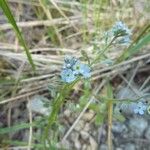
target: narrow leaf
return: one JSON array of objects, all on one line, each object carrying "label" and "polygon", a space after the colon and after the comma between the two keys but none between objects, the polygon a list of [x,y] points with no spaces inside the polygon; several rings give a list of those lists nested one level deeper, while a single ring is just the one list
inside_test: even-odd
[{"label": "narrow leaf", "polygon": [[18,131],[22,129],[26,129],[30,127],[31,126],[35,126],[35,124],[23,123],[22,124],[11,126],[13,127],[0,128],[0,134],[3,134],[10,133]]},{"label": "narrow leaf", "polygon": [[129,58],[130,57],[139,51],[143,46],[148,44],[150,41],[150,33],[148,33],[148,34],[144,36],[140,41],[139,39],[139,42],[132,47],[125,53],[120,57],[123,57],[125,59]]},{"label": "narrow leaf", "polygon": [[29,51],[29,49],[28,49],[26,44],[19,29],[13,16],[6,0],[0,0],[0,6],[2,9],[4,13],[11,25],[12,25],[15,32],[17,36],[19,41],[20,41],[21,45],[23,46],[27,56],[28,60],[30,63],[33,69],[34,70],[35,70],[35,66],[33,62],[32,57]]}]

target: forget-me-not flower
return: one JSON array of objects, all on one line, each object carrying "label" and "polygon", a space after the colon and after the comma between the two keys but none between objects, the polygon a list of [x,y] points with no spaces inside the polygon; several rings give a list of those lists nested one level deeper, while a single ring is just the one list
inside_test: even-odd
[{"label": "forget-me-not flower", "polygon": [[69,83],[73,82],[76,78],[75,74],[74,73],[71,69],[64,69],[63,71],[62,69],[61,76],[62,80],[65,82]]},{"label": "forget-me-not flower", "polygon": [[76,75],[80,74],[81,68],[81,63],[82,62],[78,61],[74,64],[73,69],[73,70]]},{"label": "forget-me-not flower", "polygon": [[84,78],[89,78],[91,76],[90,71],[90,67],[88,65],[84,64],[79,61],[77,61],[73,67],[74,72],[75,74],[79,74],[83,75]]},{"label": "forget-me-not flower", "polygon": [[82,75],[85,78],[89,78],[91,75],[90,71],[90,67],[86,64],[81,63],[79,60],[74,57],[70,56],[67,56],[64,61],[65,62],[63,66],[63,69],[61,73],[61,79],[65,82],[70,83],[74,81],[77,77]]},{"label": "forget-me-not flower", "polygon": [[142,102],[138,102],[135,108],[134,109],[134,113],[137,114],[143,115],[145,112],[147,108],[147,106]]},{"label": "forget-me-not flower", "polygon": [[81,64],[80,67],[80,73],[84,76],[82,77],[87,78],[91,77],[90,67],[86,64]]}]

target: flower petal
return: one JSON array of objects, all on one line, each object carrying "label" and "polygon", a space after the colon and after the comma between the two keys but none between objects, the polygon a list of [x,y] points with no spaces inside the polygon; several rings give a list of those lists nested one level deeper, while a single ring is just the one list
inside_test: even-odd
[{"label": "flower petal", "polygon": [[139,114],[142,115],[144,114],[144,111],[143,110],[139,110]]}]

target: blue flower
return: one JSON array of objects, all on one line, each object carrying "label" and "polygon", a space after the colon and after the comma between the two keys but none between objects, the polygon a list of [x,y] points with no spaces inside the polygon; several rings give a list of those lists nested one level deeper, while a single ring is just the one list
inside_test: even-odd
[{"label": "blue flower", "polygon": [[77,61],[73,67],[73,70],[76,75],[80,74],[81,68],[81,62],[79,61]]},{"label": "blue flower", "polygon": [[138,102],[135,108],[134,109],[134,113],[137,114],[143,115],[147,108],[147,106],[142,102]]},{"label": "blue flower", "polygon": [[121,44],[125,44],[126,45],[130,43],[131,41],[130,37],[128,36],[125,36],[121,37],[121,39],[119,39],[118,43]]},{"label": "blue flower", "polygon": [[77,59],[76,58],[71,56],[66,56],[64,62],[65,60],[64,66],[63,64],[63,69],[61,73],[61,77],[64,82],[70,83],[74,81],[79,75],[81,75],[85,78],[89,78],[91,75],[90,71],[90,67],[87,65],[82,63]]},{"label": "blue flower", "polygon": [[79,74],[83,75],[84,78],[89,78],[91,75],[90,71],[90,67],[88,65],[84,64],[79,61],[78,60],[74,66],[73,65],[73,70],[75,74]]},{"label": "blue flower", "polygon": [[114,35],[115,36],[119,36],[117,35],[122,36],[127,35],[131,35],[131,31],[123,22],[119,21],[117,22],[116,23],[112,28],[112,31]]},{"label": "blue flower", "polygon": [[82,77],[87,78],[91,77],[90,67],[89,66],[85,64],[81,64],[80,68],[81,67],[80,71],[81,69],[80,73],[84,76]]},{"label": "blue flower", "polygon": [[75,74],[74,73],[71,69],[63,69],[61,73],[61,77],[63,81],[69,83],[73,82],[76,78]]}]

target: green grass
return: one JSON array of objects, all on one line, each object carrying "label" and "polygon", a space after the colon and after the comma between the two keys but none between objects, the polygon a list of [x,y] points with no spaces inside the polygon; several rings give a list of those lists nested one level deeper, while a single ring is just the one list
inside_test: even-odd
[{"label": "green grass", "polygon": [[35,71],[35,67],[32,57],[26,44],[24,39],[23,38],[22,34],[19,29],[14,18],[7,2],[7,0],[1,0],[0,3],[0,7],[2,8],[3,12],[12,26],[13,26],[14,31],[15,31],[18,38],[22,46],[23,46],[26,53],[28,59],[34,71]]},{"label": "green grass", "polygon": [[132,57],[133,57],[133,55],[137,53],[145,46],[150,43],[150,24],[146,24],[148,25],[144,25],[142,30],[140,34],[138,36],[129,47],[125,50],[123,52],[119,58],[118,58],[117,62],[123,61]]}]

